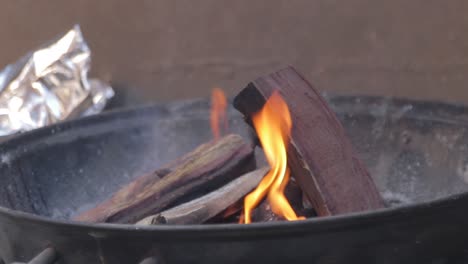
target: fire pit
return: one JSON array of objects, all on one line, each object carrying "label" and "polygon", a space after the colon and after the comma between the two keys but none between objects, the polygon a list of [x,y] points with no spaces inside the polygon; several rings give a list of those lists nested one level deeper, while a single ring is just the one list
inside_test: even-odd
[{"label": "fire pit", "polygon": [[[76,213],[91,208],[137,176],[153,170],[185,153],[211,138],[208,100],[176,102],[143,108],[113,112],[47,127],[21,135],[1,145],[0,210],[0,262],[28,261],[41,252],[44,263],[86,263],[348,263],[351,259],[363,263],[462,263],[468,259],[465,249],[468,232],[465,226],[468,220],[467,206],[468,154],[468,119],[466,107],[435,103],[383,98],[329,96],[329,102],[340,118],[361,158],[368,166],[381,195],[390,208],[381,210],[330,217],[322,217],[293,222],[254,223],[250,225],[220,224],[177,226],[144,226],[105,224],[88,224],[69,221]],[[229,108],[228,114],[231,130],[248,139],[250,129],[236,110]]]}]

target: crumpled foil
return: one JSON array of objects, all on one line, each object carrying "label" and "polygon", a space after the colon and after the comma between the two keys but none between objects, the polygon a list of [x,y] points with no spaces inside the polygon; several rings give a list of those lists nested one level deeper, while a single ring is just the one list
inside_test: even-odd
[{"label": "crumpled foil", "polygon": [[88,79],[88,74],[91,62],[91,55],[90,50],[83,37],[79,26],[75,25],[72,29],[55,41],[29,53],[15,63],[8,66],[0,72],[0,137],[18,132],[34,129],[60,121],[68,119],[97,113],[102,111],[109,99],[114,95],[114,91],[108,84],[96,79]]}]

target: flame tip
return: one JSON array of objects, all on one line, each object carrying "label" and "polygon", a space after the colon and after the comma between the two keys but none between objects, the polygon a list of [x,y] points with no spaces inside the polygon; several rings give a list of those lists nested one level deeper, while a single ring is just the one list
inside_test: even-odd
[{"label": "flame tip", "polygon": [[227,100],[225,95],[222,89],[215,87],[212,91],[211,98],[211,102],[210,121],[212,132],[215,139],[219,139],[221,135],[228,131],[228,120],[226,114],[227,104]]}]

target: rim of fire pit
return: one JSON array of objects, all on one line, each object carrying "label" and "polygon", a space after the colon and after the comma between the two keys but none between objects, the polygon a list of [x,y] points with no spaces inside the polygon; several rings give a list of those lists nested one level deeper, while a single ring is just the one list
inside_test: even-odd
[{"label": "rim of fire pit", "polygon": [[[159,239],[166,241],[192,238],[197,240],[201,238],[212,238],[216,240],[242,238],[249,236],[260,238],[280,235],[284,237],[291,236],[304,235],[308,232],[312,233],[329,232],[333,230],[347,229],[351,227],[369,228],[373,225],[380,225],[397,220],[411,219],[416,215],[423,217],[429,217],[438,211],[458,207],[462,204],[468,204],[468,191],[429,201],[370,211],[360,212],[334,216],[309,218],[301,221],[264,222],[248,224],[213,224],[191,225],[168,225],[138,226],[130,224],[93,223],[78,222],[69,220],[60,220],[15,210],[0,206],[0,214],[4,214],[7,219],[16,222],[27,222],[38,225],[48,224],[57,227],[81,230],[98,237],[104,231],[118,231],[126,235],[137,235],[143,232],[154,232],[160,235],[170,234],[170,236],[155,237],[155,241]],[[461,104],[457,104],[429,101],[419,101],[397,98],[371,96],[325,95],[332,106],[340,101],[340,108],[336,113],[345,113],[348,106],[353,108],[353,113],[370,114],[369,107],[387,105],[388,109],[376,115],[390,115],[395,114],[391,109],[401,109],[405,104],[412,107],[405,115],[405,117],[416,117],[421,120],[431,120],[468,127],[468,107]],[[79,127],[104,124],[116,118],[123,119],[134,119],[138,121],[138,117],[153,114],[157,111],[164,116],[170,114],[175,108],[179,110],[187,105],[187,101],[179,105],[172,103],[172,107],[168,107],[163,104],[151,105],[113,110],[101,114],[64,122],[20,134],[7,141],[0,143],[0,151],[7,149],[17,152],[23,141],[32,142],[29,146],[39,145],[40,139],[51,135],[52,130],[56,136],[64,132],[72,133],[80,130]],[[207,101],[205,99],[193,99],[188,101],[196,104]],[[356,106],[356,102],[361,102],[362,109]]]}]

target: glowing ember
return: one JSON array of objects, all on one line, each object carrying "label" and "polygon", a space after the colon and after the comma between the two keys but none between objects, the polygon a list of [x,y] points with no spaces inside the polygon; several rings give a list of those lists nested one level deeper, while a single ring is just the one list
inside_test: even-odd
[{"label": "glowing ember", "polygon": [[211,101],[211,107],[210,120],[212,132],[215,139],[219,139],[222,133],[227,131],[228,127],[228,121],[226,115],[227,100],[222,90],[218,88],[214,88],[212,92]]},{"label": "glowing ember", "polygon": [[284,194],[284,190],[288,182],[290,175],[287,165],[287,157],[286,153],[288,138],[290,134],[292,123],[289,110],[286,104],[281,97],[278,92],[274,92],[259,112],[254,115],[252,119],[255,129],[260,140],[268,162],[272,168],[259,184],[256,189],[246,196],[244,202],[244,206],[243,223],[251,223],[251,212],[262,200],[266,195],[269,202],[274,213],[290,221],[304,219],[304,217],[298,217],[292,208]]}]

